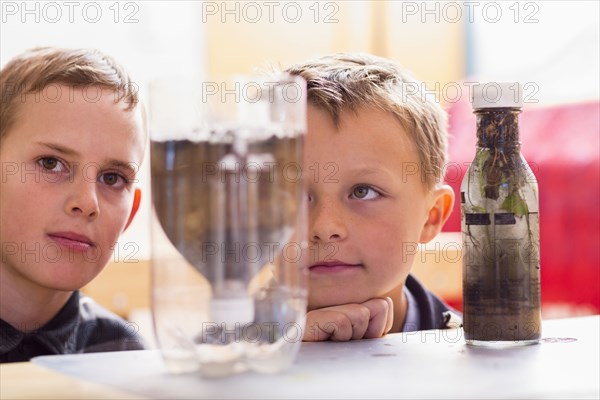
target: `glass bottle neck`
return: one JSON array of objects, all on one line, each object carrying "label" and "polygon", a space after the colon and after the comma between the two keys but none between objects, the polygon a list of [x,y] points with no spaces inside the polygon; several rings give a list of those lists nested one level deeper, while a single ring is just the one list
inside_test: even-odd
[{"label": "glass bottle neck", "polygon": [[477,124],[477,147],[493,149],[497,151],[508,152],[520,152],[518,116],[521,111],[519,108],[486,108],[484,109],[476,109],[474,112],[476,116]]}]

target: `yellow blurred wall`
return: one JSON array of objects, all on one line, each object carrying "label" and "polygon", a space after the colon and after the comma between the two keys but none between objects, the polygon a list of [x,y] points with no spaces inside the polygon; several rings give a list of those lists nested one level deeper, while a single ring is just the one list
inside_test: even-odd
[{"label": "yellow blurred wall", "polygon": [[[317,55],[335,52],[367,52],[394,59],[411,70],[415,76],[433,88],[438,81],[441,86],[448,82],[460,80],[464,75],[465,65],[464,32],[463,23],[437,22],[431,17],[424,24],[418,16],[407,17],[401,1],[349,1],[327,2],[300,1],[292,2],[273,2],[280,5],[270,10],[259,2],[233,2],[223,8],[221,3],[206,16],[205,32],[207,36],[206,58],[208,78],[216,79],[236,73],[250,73],[258,67],[264,67],[270,63],[284,67]],[[259,4],[258,8],[247,3]],[[297,17],[297,9],[302,17]]]}]

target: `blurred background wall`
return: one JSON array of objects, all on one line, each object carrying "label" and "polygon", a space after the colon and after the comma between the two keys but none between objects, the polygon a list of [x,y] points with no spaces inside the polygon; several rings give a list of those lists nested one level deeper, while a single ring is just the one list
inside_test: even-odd
[{"label": "blurred background wall", "polygon": [[[132,1],[94,2],[0,1],[0,62],[2,66],[13,56],[32,46],[96,47],[114,56],[127,67],[144,94],[152,79],[168,77],[175,80],[217,81],[237,73],[246,73],[271,65],[284,67],[317,55],[335,52],[368,52],[394,59],[413,71],[450,114],[450,163],[448,182],[456,190],[475,151],[475,125],[468,98],[470,83],[482,80],[515,80],[525,85],[525,108],[521,119],[523,152],[539,178],[541,210],[542,285],[545,317],[600,313],[600,264],[599,139],[600,135],[599,76],[599,3],[595,1],[458,1]],[[88,290],[115,311],[126,314],[132,309],[147,306],[150,207],[148,162],[139,178],[145,194],[140,213],[117,247],[114,262]],[[460,260],[451,254],[460,236],[450,234],[460,230],[459,204],[444,231],[451,232],[434,245],[441,255],[418,257],[415,273],[420,274],[448,301],[460,308]]]}]

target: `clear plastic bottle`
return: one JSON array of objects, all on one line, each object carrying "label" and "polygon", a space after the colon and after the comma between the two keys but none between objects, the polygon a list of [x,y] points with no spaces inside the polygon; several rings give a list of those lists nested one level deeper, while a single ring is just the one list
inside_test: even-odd
[{"label": "clear plastic bottle", "polygon": [[[151,224],[152,242],[152,310],[156,337],[168,371],[175,373],[198,371],[204,377],[221,377],[248,370],[265,373],[273,373],[289,367],[295,358],[301,344],[306,312],[307,286],[305,271],[298,255],[306,245],[307,213],[300,167],[303,159],[303,144],[306,127],[306,83],[300,78],[283,75],[266,78],[251,78],[227,87],[243,90],[239,96],[228,95],[226,104],[220,96],[215,96],[211,118],[195,126],[194,111],[188,103],[199,106],[185,90],[169,84],[152,93],[151,160],[154,217]],[[222,116],[214,111],[222,105]]]},{"label": "clear plastic bottle", "polygon": [[511,82],[491,82],[474,86],[472,102],[477,122],[477,144],[476,155],[462,182],[461,189],[461,206],[463,249],[463,297],[464,331],[467,344],[494,347],[521,345],[537,343],[541,336],[541,312],[539,230],[539,205],[537,180],[520,152],[518,117],[522,106],[522,90],[520,84]]}]

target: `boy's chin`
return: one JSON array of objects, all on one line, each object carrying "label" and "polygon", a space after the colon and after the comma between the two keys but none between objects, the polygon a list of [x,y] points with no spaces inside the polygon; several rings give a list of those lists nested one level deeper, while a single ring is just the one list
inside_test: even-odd
[{"label": "boy's chin", "polygon": [[329,307],[337,306],[345,304],[358,304],[366,301],[369,299],[363,299],[356,296],[332,296],[330,295],[321,297],[317,296],[310,296],[309,294],[309,299],[307,307],[308,311]]},{"label": "boy's chin", "polygon": [[84,287],[94,279],[84,278],[86,279],[71,279],[65,280],[58,282],[55,281],[48,284],[47,287],[51,288],[58,291],[71,292],[79,290]]}]

